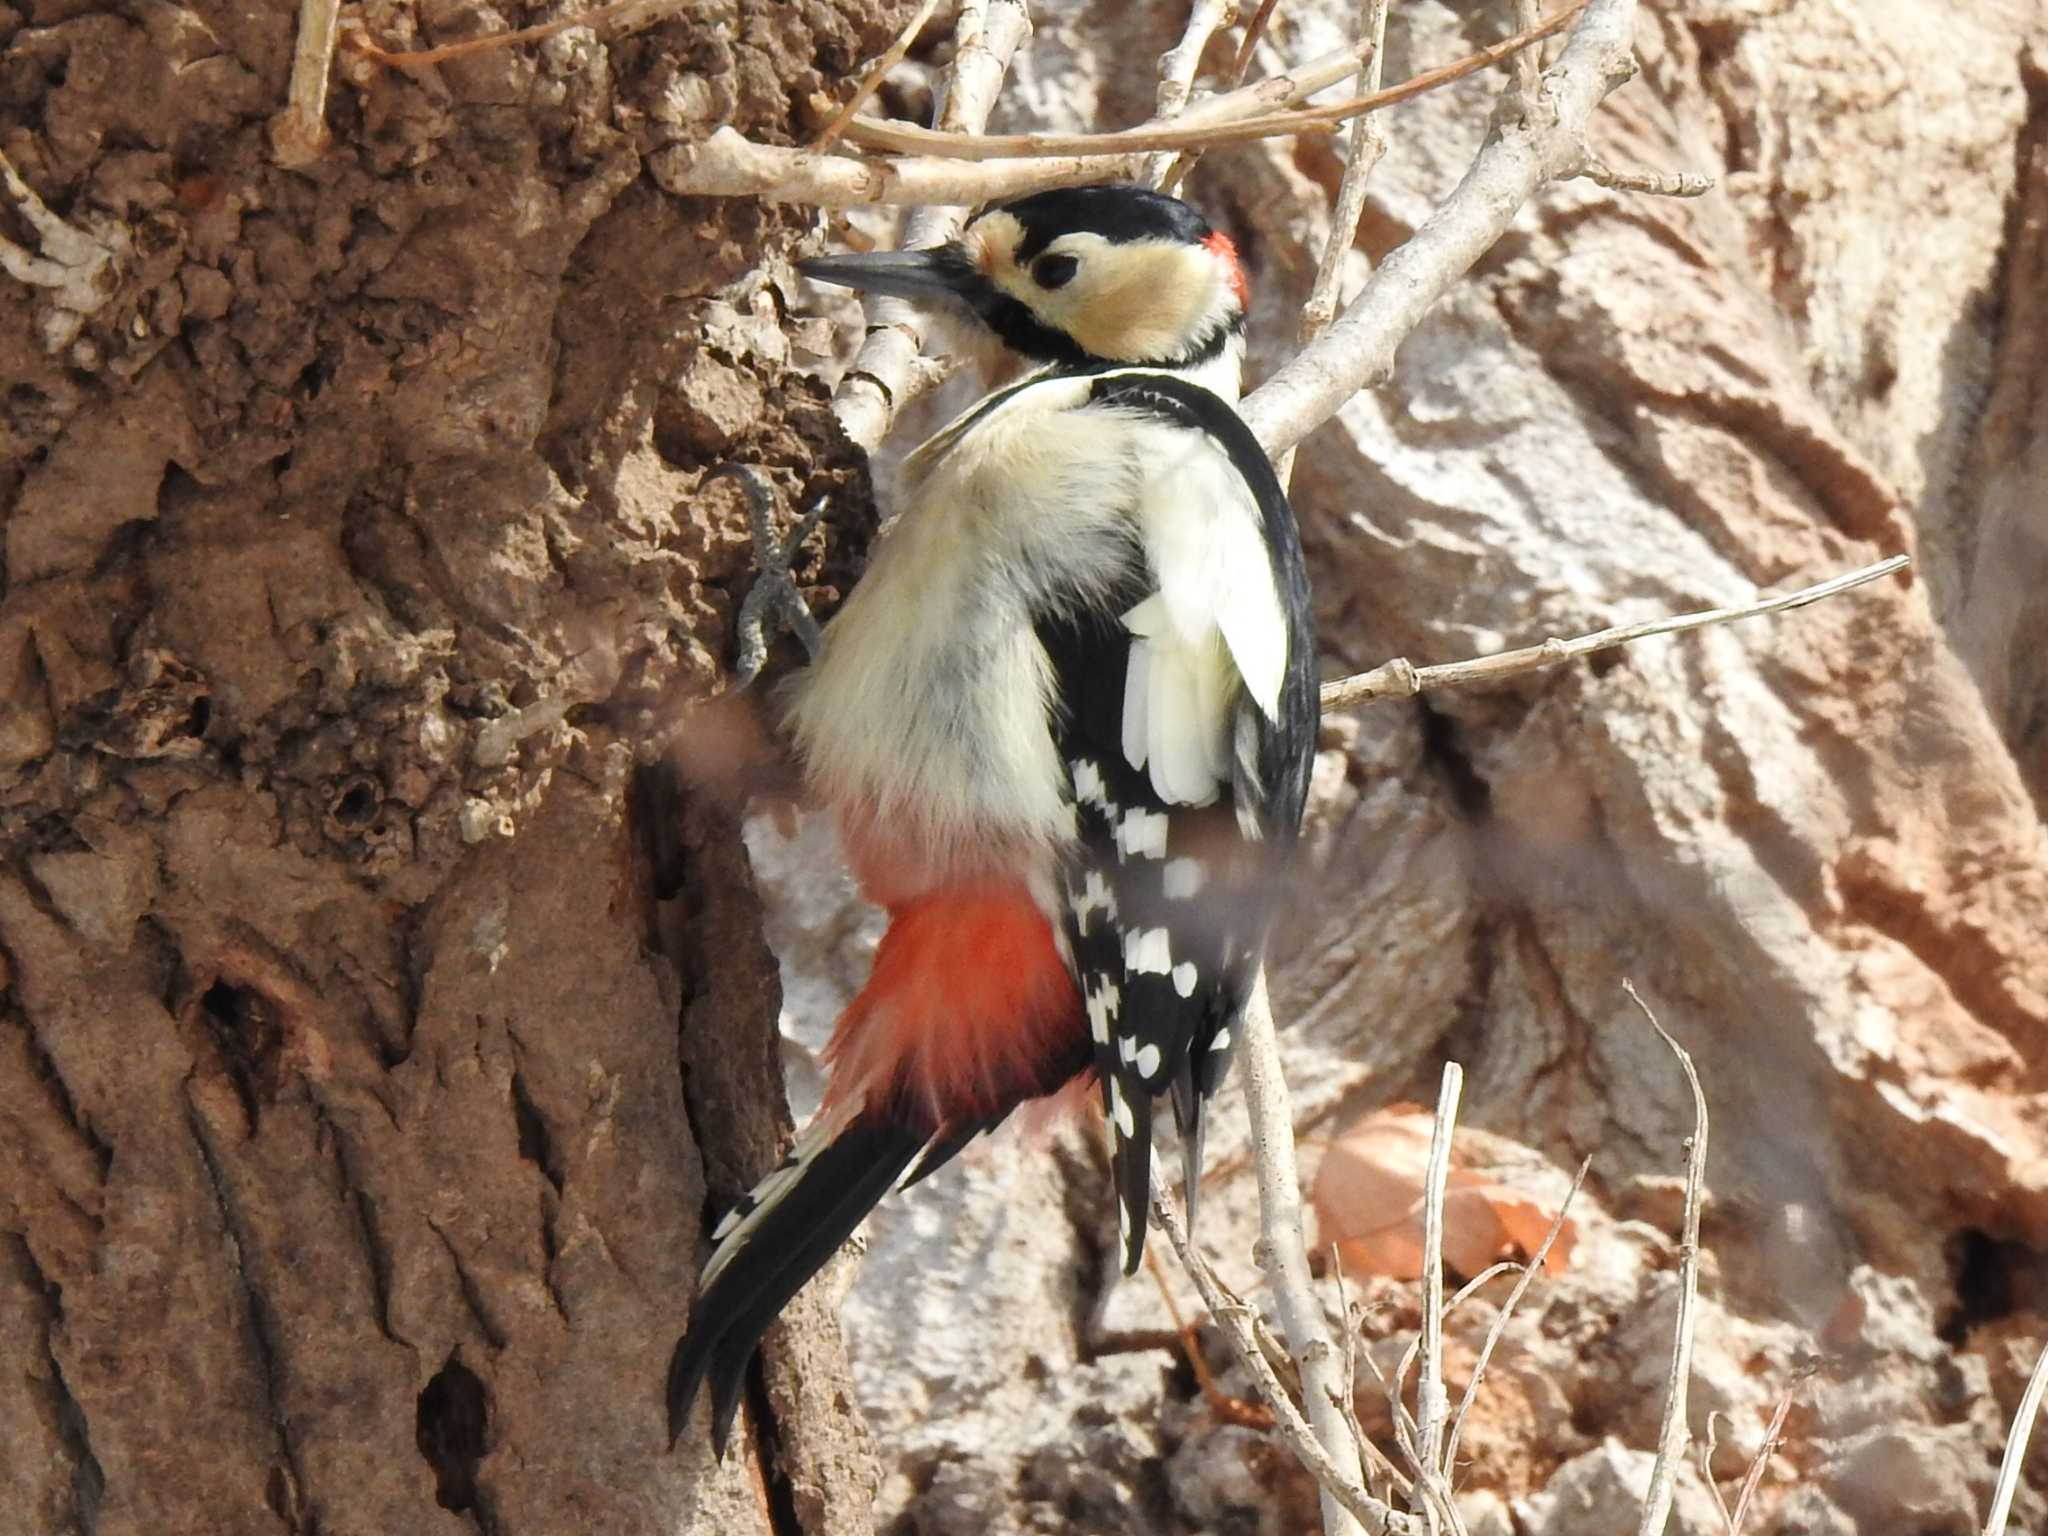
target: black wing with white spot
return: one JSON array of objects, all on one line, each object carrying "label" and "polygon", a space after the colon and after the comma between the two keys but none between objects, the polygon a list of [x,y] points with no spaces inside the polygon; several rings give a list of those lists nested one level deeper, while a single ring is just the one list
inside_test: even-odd
[{"label": "black wing with white spot", "polygon": [[1233,1025],[1258,964],[1284,861],[1298,829],[1315,732],[1316,707],[1306,582],[1294,518],[1264,454],[1235,411],[1214,395],[1171,375],[1115,374],[1093,385],[1089,406],[1131,412],[1171,431],[1154,436],[1162,458],[1141,467],[1136,539],[1127,568],[1085,603],[1040,615],[1035,629],[1053,668],[1061,711],[1057,736],[1076,809],[1078,844],[1063,873],[1064,929],[1089,1024],[1105,1112],[1111,1125],[1125,1271],[1133,1273],[1142,1255],[1149,1190],[1152,1108],[1159,1095],[1172,1092],[1191,1200],[1200,1167],[1202,1106],[1229,1064]]}]

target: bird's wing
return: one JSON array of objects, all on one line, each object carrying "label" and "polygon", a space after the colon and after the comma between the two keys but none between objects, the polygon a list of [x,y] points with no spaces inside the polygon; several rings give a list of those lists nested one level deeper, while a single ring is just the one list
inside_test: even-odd
[{"label": "bird's wing", "polygon": [[1295,841],[1315,733],[1313,661],[1302,559],[1292,514],[1262,450],[1236,413],[1218,397],[1169,374],[1118,372],[1092,382],[1084,409],[1114,410],[1135,418],[1134,538],[1128,567],[1089,600],[1051,608],[1036,621],[1060,706],[1058,737],[1076,812],[1078,844],[1063,873],[1064,927],[1091,1032],[1105,1110],[1112,1129],[1124,1268],[1133,1272],[1142,1254],[1150,1172],[1150,1122],[1156,1096],[1172,1091],[1192,1190],[1199,1169],[1202,1102],[1221,1079],[1233,1041],[1231,1027],[1255,972],[1277,891],[1275,862]]}]

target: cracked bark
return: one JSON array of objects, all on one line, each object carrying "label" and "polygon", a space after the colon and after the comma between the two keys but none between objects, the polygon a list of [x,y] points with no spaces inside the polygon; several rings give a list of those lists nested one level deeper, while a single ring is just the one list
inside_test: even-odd
[{"label": "cracked bark", "polygon": [[[803,1310],[779,1331],[760,1400],[764,1469],[666,1445],[661,1380],[702,1256],[706,1157],[733,1175],[788,1127],[777,1081],[763,1073],[708,1095],[697,1062],[746,1029],[773,1064],[774,994],[699,964],[684,979],[657,941],[655,878],[628,803],[636,754],[720,675],[746,567],[744,508],[701,478],[731,456],[762,465],[786,500],[837,490],[835,520],[805,551],[819,606],[846,584],[873,522],[860,467],[834,431],[823,387],[796,372],[765,277],[807,227],[800,214],[661,197],[639,175],[643,158],[724,120],[775,138],[807,132],[809,101],[894,33],[901,4],[841,0],[730,20],[699,8],[605,43],[481,53],[436,72],[335,79],[329,152],[294,172],[274,164],[263,128],[283,98],[294,17],[166,7],[147,29],[90,9],[30,25],[0,9],[0,142],[26,187],[76,228],[122,232],[95,310],[0,277],[0,839],[0,1362],[0,1525],[57,1533],[518,1532],[655,1528],[690,1533],[863,1531],[853,1490],[874,1480],[828,1308]],[[423,14],[421,43],[467,35],[476,22]]]}]

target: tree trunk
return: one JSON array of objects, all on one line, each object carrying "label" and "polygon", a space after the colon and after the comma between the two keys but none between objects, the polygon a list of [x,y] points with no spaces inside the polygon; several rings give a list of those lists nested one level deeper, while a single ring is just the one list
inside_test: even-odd
[{"label": "tree trunk", "polygon": [[[716,1474],[701,1444],[668,1451],[661,1382],[692,1291],[709,1197],[730,1200],[787,1126],[773,1044],[778,995],[731,818],[634,791],[674,703],[720,676],[747,563],[745,504],[731,481],[698,491],[705,469],[735,458],[764,467],[786,497],[838,488],[842,528],[865,528],[864,477],[837,440],[821,387],[791,370],[772,295],[747,277],[812,223],[799,211],[665,197],[640,174],[645,158],[722,120],[772,140],[810,131],[814,98],[891,37],[900,5],[702,5],[603,45],[586,30],[408,73],[342,61],[329,110],[333,147],[295,172],[275,164],[266,122],[285,100],[293,11],[147,3],[1,10],[0,148],[45,205],[119,254],[82,315],[32,285],[0,282],[7,588],[0,614],[8,862],[0,887],[7,1009],[0,1035],[0,1125],[8,1170],[0,1226],[0,1528],[12,1532],[863,1531],[872,1460],[845,1394],[836,1328],[813,1303],[770,1349],[767,1482],[749,1452]],[[545,18],[438,5],[363,18],[382,47],[421,48]],[[824,559],[841,585],[854,566],[835,531]],[[3,232],[35,251],[38,233],[16,207]]]},{"label": "tree trunk", "polygon": [[[342,51],[325,154],[292,171],[272,151],[297,24],[285,7],[0,3],[0,150],[76,241],[8,205],[0,235],[45,263],[0,280],[0,752],[9,858],[1,874],[0,1531],[224,1532],[1273,1532],[1304,1529],[1313,1493],[1280,1451],[1210,1410],[1158,1336],[1169,1320],[1150,1284],[1109,1285],[1102,1173],[1084,1130],[1004,1132],[883,1211],[858,1280],[841,1260],[772,1334],[737,1456],[667,1445],[660,1388],[715,1208],[771,1163],[785,1131],[776,954],[812,1047],[859,969],[859,920],[813,831],[789,844],[659,769],[678,703],[721,682],[750,561],[737,461],[768,472],[785,517],[829,489],[835,510],[799,566],[823,608],[857,571],[874,512],[815,375],[830,344],[782,262],[810,215],[659,192],[647,162],[721,123],[787,143],[911,7],[874,0],[696,3],[629,36],[576,31],[402,73]],[[2048,452],[2048,44],[2034,5],[1692,1],[1642,11],[1643,77],[1609,104],[1594,143],[1617,166],[1710,172],[1720,190],[1687,204],[1570,183],[1548,190],[1372,391],[1303,448],[1296,476],[1329,671],[1438,660],[1745,596],[1906,549],[1917,579],[1496,689],[1372,707],[1328,724],[1313,807],[1316,883],[1285,932],[1274,991],[1310,1140],[1369,1104],[1429,1096],[1442,1058],[1468,1066],[1467,1120],[1534,1148],[1544,1177],[1592,1153],[1578,1265],[1524,1305],[1474,1411],[1468,1515],[1475,1536],[1619,1532],[1656,1426],[1672,1305],[1672,1183],[1690,1116],[1681,1080],[1619,993],[1629,975],[1697,1056],[1715,1118],[1695,1433],[1719,1411],[1717,1476],[1739,1477],[1799,1359],[1819,1358],[1750,1531],[1973,1531],[2042,1315],[2047,1246],[2048,550],[2039,505]],[[1261,367],[1289,350],[1341,164],[1326,143],[1211,151],[1189,192],[1246,251]],[[996,126],[1109,126],[1142,119],[1183,7],[1045,3]],[[1481,76],[1392,113],[1352,278],[1416,227],[1470,161],[1500,82]],[[1395,6],[1389,82],[1498,38],[1509,7]],[[376,4],[361,23],[392,51],[499,32],[552,14]],[[1198,1236],[1251,1291],[1249,1181],[1226,1123]],[[1353,0],[1285,0],[1267,64],[1324,53],[1356,28]],[[1368,1283],[1364,1349],[1390,1371],[1413,1324],[1411,1290]],[[1490,1316],[1481,1301],[1455,1315],[1452,1393]],[[1715,1529],[1688,1470],[1684,1528]]]}]

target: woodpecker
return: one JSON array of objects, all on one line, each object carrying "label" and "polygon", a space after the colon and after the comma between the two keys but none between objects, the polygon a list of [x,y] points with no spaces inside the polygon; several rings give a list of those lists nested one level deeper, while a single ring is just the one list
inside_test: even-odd
[{"label": "woodpecker", "polygon": [[713,1443],[722,1456],[756,1342],[777,1313],[890,1189],[923,1179],[1023,1103],[1092,1080],[1110,1131],[1122,1270],[1134,1273],[1144,1248],[1155,1101],[1171,1099],[1191,1205],[1200,1168],[1203,1106],[1224,1075],[1302,815],[1317,717],[1309,597],[1297,525],[1265,453],[1237,413],[1248,284],[1231,241],[1182,201],[1117,184],[1040,193],[982,211],[946,246],[801,263],[812,279],[916,300],[992,336],[1032,370],[981,400],[913,452],[903,465],[900,513],[781,705],[812,798],[832,813],[859,886],[889,917],[868,981],[836,1024],[823,1105],[785,1160],[722,1218],[668,1382],[672,1439],[708,1379]]}]

